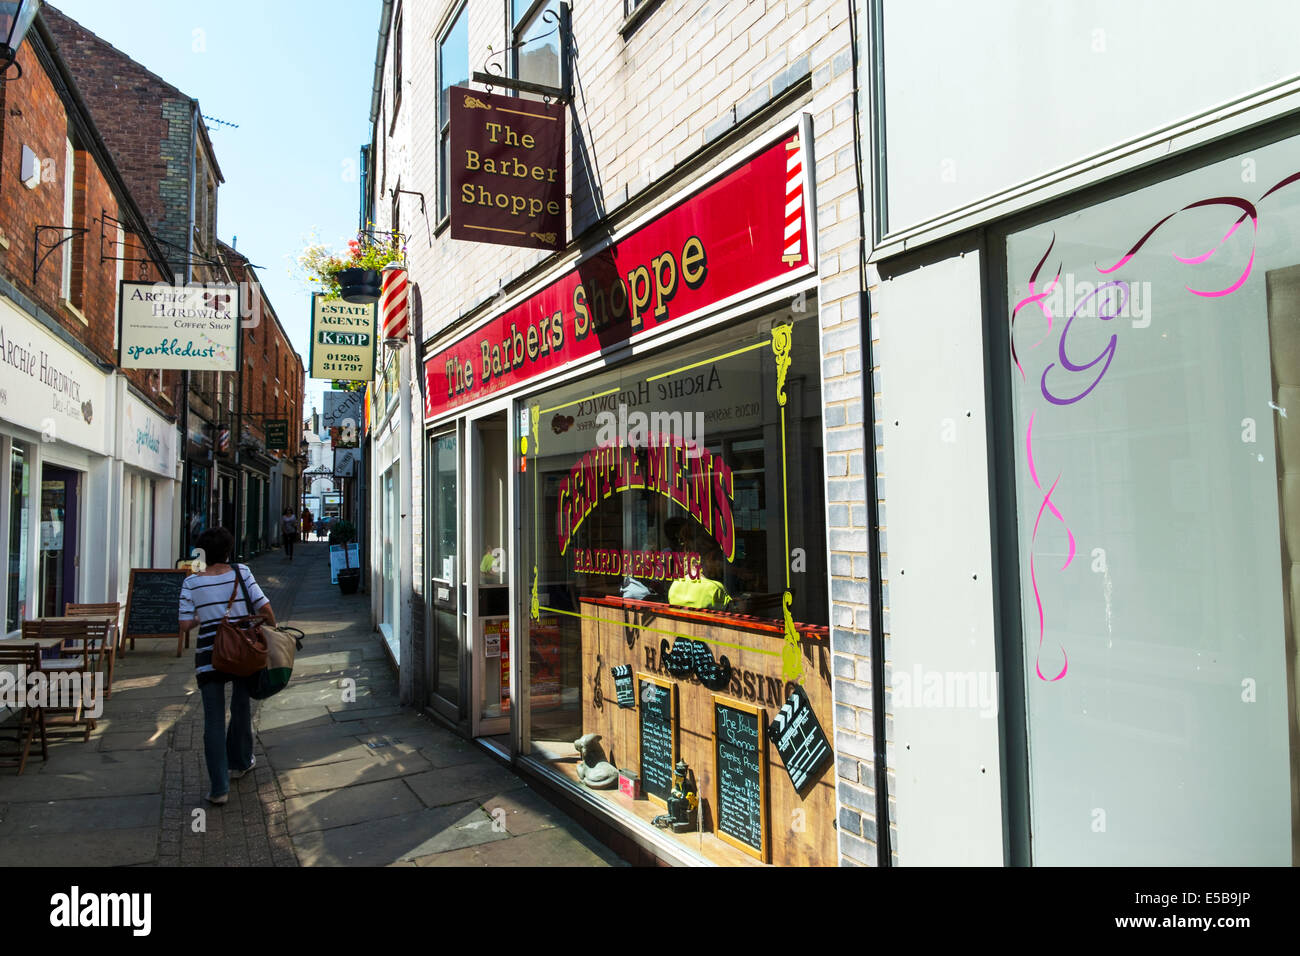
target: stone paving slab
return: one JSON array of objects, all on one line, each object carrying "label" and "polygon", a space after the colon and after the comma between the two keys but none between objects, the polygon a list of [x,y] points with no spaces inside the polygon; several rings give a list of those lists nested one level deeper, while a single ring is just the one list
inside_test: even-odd
[{"label": "stone paving slab", "polygon": [[406,782],[427,807],[452,804],[467,799],[473,799],[483,802],[500,794],[525,787],[525,782],[509,770],[484,757],[483,762],[458,766],[453,773],[441,769],[408,777]]},{"label": "stone paving slab", "polygon": [[621,860],[608,849],[593,839],[580,839],[562,829],[536,831],[505,841],[490,842],[447,852],[420,857],[412,862],[422,867],[603,867],[621,864]]},{"label": "stone paving slab", "polygon": [[313,793],[306,796],[289,798],[285,802],[289,833],[294,836],[313,830],[320,830],[349,825],[391,816],[415,813],[423,808],[421,801],[403,781],[399,778],[372,783]]},{"label": "stone paving slab", "polygon": [[473,802],[464,802],[389,818],[300,835],[295,842],[302,865],[378,865],[413,859],[489,841],[510,839],[507,833],[493,829],[492,819]]},{"label": "stone paving slab", "polygon": [[364,784],[422,772],[431,769],[431,765],[418,755],[400,755],[396,758],[380,758],[367,755],[354,759],[334,763],[318,764],[278,774],[281,788],[286,798],[314,792]]},{"label": "stone paving slab", "polygon": [[0,844],[0,865],[11,867],[26,866],[69,867],[121,866],[156,862],[159,833],[157,823],[148,826],[128,829],[63,831],[39,835],[6,836]]},{"label": "stone paving slab", "polygon": [[87,830],[129,829],[156,826],[162,817],[162,794],[142,794],[132,796],[24,802],[0,808],[0,845],[10,838]]}]

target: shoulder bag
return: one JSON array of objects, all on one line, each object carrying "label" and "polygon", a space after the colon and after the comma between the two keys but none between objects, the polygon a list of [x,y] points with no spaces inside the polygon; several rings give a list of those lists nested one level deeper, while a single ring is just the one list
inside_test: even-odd
[{"label": "shoulder bag", "polygon": [[238,566],[232,566],[236,580],[223,617],[218,624],[213,646],[212,666],[218,671],[239,677],[248,677],[267,667],[268,659],[267,639],[263,633],[263,619],[254,615],[245,589],[245,608],[250,612],[248,616],[231,620],[230,613],[234,599],[244,585],[241,571]]}]

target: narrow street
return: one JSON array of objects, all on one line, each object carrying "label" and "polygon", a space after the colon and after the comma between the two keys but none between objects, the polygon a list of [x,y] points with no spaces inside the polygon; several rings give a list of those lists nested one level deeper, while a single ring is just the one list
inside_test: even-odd
[{"label": "narrow street", "polygon": [[256,770],[232,784],[227,805],[208,807],[202,741],[203,709],[194,679],[192,648],[177,659],[171,642],[143,641],[119,659],[111,695],[88,743],[77,737],[52,740],[47,762],[36,753],[21,777],[8,770],[0,780],[0,866],[278,866],[347,865],[456,866],[609,866],[623,862],[506,767],[472,744],[397,701],[397,688],[377,635],[369,627],[369,595],[344,596],[329,580],[326,543],[303,542],[291,563],[275,550],[249,563],[281,621],[301,628],[307,635],[288,689],[254,707]]}]

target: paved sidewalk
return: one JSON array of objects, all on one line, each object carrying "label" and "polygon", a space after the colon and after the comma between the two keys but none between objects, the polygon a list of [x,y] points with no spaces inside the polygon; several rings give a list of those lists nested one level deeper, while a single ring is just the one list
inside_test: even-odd
[{"label": "paved sidewalk", "polygon": [[24,776],[0,767],[0,866],[210,865],[623,866],[621,860],[520,778],[476,746],[397,702],[397,687],[378,636],[369,627],[369,595],[344,596],[329,581],[326,543],[300,542],[291,563],[276,551],[249,563],[280,619],[307,633],[289,688],[254,708],[256,771],[231,785],[229,804],[208,807],[202,736],[202,704],[193,679],[193,649],[176,658],[166,642],[144,641],[119,661],[112,694],[88,744],[77,738],[51,742],[50,760],[30,759]]}]

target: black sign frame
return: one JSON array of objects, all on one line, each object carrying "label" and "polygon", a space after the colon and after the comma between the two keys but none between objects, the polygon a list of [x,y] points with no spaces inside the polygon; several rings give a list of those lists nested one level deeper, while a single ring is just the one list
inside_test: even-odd
[{"label": "black sign frame", "polygon": [[[679,742],[679,702],[677,684],[647,673],[638,672],[636,676],[638,727],[637,740],[638,750],[637,765],[643,795],[648,799],[666,808],[674,769],[680,757]],[[647,776],[645,760],[645,737],[646,709],[645,688],[649,684],[667,693],[669,702],[669,729],[671,753],[668,769],[668,785],[661,794],[652,778]]]},{"label": "black sign frame", "polygon": [[[179,604],[179,595],[184,581],[192,572],[187,569],[161,568],[133,568],[130,572],[128,592],[121,639],[121,646],[125,647],[125,641],[130,640],[133,651],[136,638],[167,639],[175,638],[177,642],[176,657],[182,656],[185,634],[179,627],[180,613]],[[174,609],[176,625],[172,630],[162,631],[155,629],[142,630],[139,625],[143,624],[137,617],[133,619],[133,605],[137,613],[142,605],[137,595],[137,574],[141,575],[174,576],[178,577]],[[158,602],[151,602],[156,606]]]},{"label": "black sign frame", "polygon": [[[714,694],[712,698],[712,750],[714,762],[713,783],[715,834],[720,840],[765,863],[770,862],[770,846],[771,842],[769,821],[770,803],[768,780],[767,740],[766,735],[767,723],[764,709],[735,699]],[[742,836],[734,834],[724,829],[724,764],[719,752],[719,710],[741,713],[754,720],[757,739],[756,755],[758,764],[759,818],[759,846],[755,846]]]},{"label": "black sign frame", "polygon": [[266,441],[268,450],[275,450],[288,451],[289,424],[287,419],[268,419],[265,424]]}]

